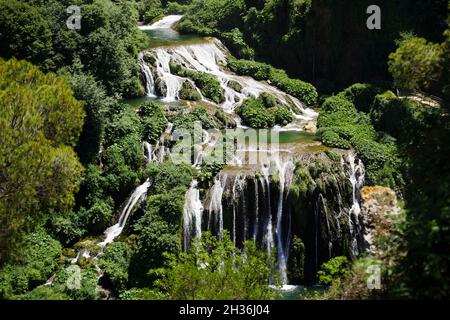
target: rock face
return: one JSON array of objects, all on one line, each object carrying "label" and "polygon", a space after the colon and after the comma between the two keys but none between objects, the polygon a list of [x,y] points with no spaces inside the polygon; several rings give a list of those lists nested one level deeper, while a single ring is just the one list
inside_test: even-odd
[{"label": "rock face", "polygon": [[373,255],[379,255],[380,253],[375,241],[377,239],[388,238],[391,227],[393,221],[389,218],[389,214],[398,214],[400,211],[395,192],[390,188],[378,186],[366,186],[361,189],[362,209],[362,214],[364,229],[364,237],[369,253]]}]

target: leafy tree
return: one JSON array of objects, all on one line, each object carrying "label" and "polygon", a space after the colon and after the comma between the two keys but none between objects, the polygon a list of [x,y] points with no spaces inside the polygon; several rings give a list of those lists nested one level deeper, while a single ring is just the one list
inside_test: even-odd
[{"label": "leafy tree", "polygon": [[323,264],[317,274],[318,275],[319,283],[323,285],[331,285],[335,279],[345,276],[350,270],[349,268],[350,266],[349,262],[346,257],[342,256],[338,256],[331,259],[327,262]]},{"label": "leafy tree", "polygon": [[257,249],[255,243],[248,241],[244,243],[244,249],[237,249],[230,239],[229,235],[226,231],[220,240],[206,232],[201,238],[194,241],[190,252],[184,252],[177,255],[167,255],[166,268],[150,271],[162,277],[154,283],[172,299],[272,299],[276,297],[275,291],[268,286],[270,278],[277,284],[277,271],[272,268],[273,259],[269,258],[266,253]]},{"label": "leafy tree", "polygon": [[440,78],[440,74],[442,71],[442,61],[444,60],[442,47],[438,44],[429,43],[425,38],[413,37],[407,37],[401,41],[397,50],[389,55],[389,69],[394,79],[395,85],[401,89],[417,90],[422,88],[427,89],[436,81]]},{"label": "leafy tree", "polygon": [[30,229],[41,221],[45,212],[51,209],[58,211],[68,209],[74,202],[74,192],[78,190],[82,168],[72,148],[77,142],[83,123],[84,114],[81,103],[75,99],[66,78],[43,73],[30,63],[12,59],[6,62],[0,59],[0,129],[2,133],[0,143],[0,213],[1,229],[0,236],[1,249],[0,258],[5,260],[15,240],[22,235],[25,230]]}]

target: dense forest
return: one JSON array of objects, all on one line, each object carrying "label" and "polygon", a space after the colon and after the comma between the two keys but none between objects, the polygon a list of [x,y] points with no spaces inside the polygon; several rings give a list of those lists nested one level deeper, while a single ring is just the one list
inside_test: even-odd
[{"label": "dense forest", "polygon": [[[366,25],[370,1],[291,0],[0,0],[0,299],[15,300],[285,299],[287,291],[296,299],[448,299],[450,290],[450,165],[448,159],[450,152],[450,3],[446,0],[423,0],[377,1],[381,11],[381,29],[369,30]],[[221,151],[242,149],[238,136],[251,129],[259,135],[276,132],[280,138],[281,157],[252,167],[242,163],[247,157],[207,161]],[[217,136],[230,129],[239,132],[207,155]],[[69,28],[70,5],[80,9],[80,29]],[[368,285],[371,267],[380,271],[381,283],[375,290]],[[191,136],[200,137],[200,144],[184,146]]]}]

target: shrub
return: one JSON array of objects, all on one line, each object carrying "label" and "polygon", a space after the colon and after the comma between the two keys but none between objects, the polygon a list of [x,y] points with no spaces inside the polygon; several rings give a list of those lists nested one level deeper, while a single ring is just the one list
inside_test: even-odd
[{"label": "shrub", "polygon": [[290,78],[283,70],[274,68],[267,64],[248,60],[239,60],[231,59],[228,63],[229,68],[237,74],[242,75],[250,76],[258,80],[269,80],[278,88],[295,97],[302,101],[308,105],[313,105],[317,102],[318,96],[317,90],[310,84],[297,79]]},{"label": "shrub", "polygon": [[221,37],[225,44],[236,57],[243,59],[254,59],[254,50],[244,41],[242,32],[238,28],[234,28],[228,32],[222,32]]},{"label": "shrub", "polygon": [[269,112],[274,115],[276,124],[284,126],[288,124],[292,121],[293,117],[292,112],[285,106],[281,106],[279,105],[269,109]]},{"label": "shrub", "polygon": [[158,140],[160,136],[164,131],[167,126],[168,121],[165,116],[163,108],[158,104],[154,102],[147,102],[142,104],[138,112],[141,122],[143,130],[142,133],[143,139],[150,143],[154,143]]},{"label": "shrub", "polygon": [[216,77],[210,74],[198,71],[191,70],[187,69],[180,65],[172,62],[169,65],[172,73],[178,75],[182,77],[186,77],[190,78],[201,91],[202,95],[216,103],[219,104],[225,101],[225,99],[222,88],[219,81]]},{"label": "shrub", "polygon": [[[160,278],[154,284],[168,294],[169,299],[272,299],[276,297],[276,293],[269,285],[269,278],[273,279],[274,286],[278,284],[278,273],[276,269],[271,267],[273,260],[265,252],[258,250],[254,242],[248,241],[244,243],[244,249],[240,250],[234,246],[228,233],[225,232],[220,240],[208,233],[203,233],[202,238],[194,240],[192,248],[188,253],[181,253],[177,256],[173,255],[165,255],[168,259],[165,268],[151,271]],[[203,267],[198,268],[200,262]]]},{"label": "shrub", "polygon": [[320,284],[329,286],[337,279],[344,276],[349,273],[350,269],[350,264],[345,256],[339,256],[331,259],[327,262],[323,264],[317,274]]},{"label": "shrub", "polygon": [[251,97],[244,101],[242,105],[238,108],[237,112],[242,119],[245,124],[250,126],[254,128],[269,128],[275,126],[275,118],[274,114],[268,111],[264,106],[261,99],[256,99]]},{"label": "shrub", "polygon": [[130,246],[123,242],[114,242],[107,247],[104,254],[99,261],[99,265],[102,270],[104,270],[106,276],[110,281],[112,285],[115,292],[118,293],[123,292],[126,288],[128,280],[128,269],[131,257],[131,251]]},{"label": "shrub", "polygon": [[179,98],[183,100],[186,100],[197,101],[201,100],[201,96],[194,86],[190,81],[186,80],[183,84],[181,89],[179,92]]}]

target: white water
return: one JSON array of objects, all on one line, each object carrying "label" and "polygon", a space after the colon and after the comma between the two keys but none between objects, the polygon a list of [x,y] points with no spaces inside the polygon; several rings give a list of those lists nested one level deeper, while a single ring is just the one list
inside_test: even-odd
[{"label": "white water", "polygon": [[[211,188],[210,195],[209,209],[210,219],[211,221],[211,217],[214,213],[215,219],[215,225],[218,226],[219,235],[222,235],[223,231],[223,212],[222,199],[223,193],[227,179],[227,174],[219,175],[215,178],[213,187]],[[209,222],[210,227],[212,222]]]},{"label": "white water", "polygon": [[[257,97],[264,92],[270,93],[282,103],[289,106],[289,100],[294,104],[296,109],[301,110],[301,114],[293,113],[295,118],[301,120],[311,120],[317,118],[317,113],[311,109],[305,108],[298,99],[285,93],[263,81],[257,81],[250,77],[238,76],[225,71],[221,65],[226,65],[228,52],[219,40],[213,39],[207,42],[187,45],[180,45],[172,47],[162,47],[150,50],[145,54],[152,54],[156,60],[156,66],[153,72],[153,76],[155,80],[152,84],[156,85],[156,81],[163,83],[163,101],[173,101],[178,99],[178,92],[180,91],[182,84],[186,79],[170,73],[169,63],[172,62],[179,64],[186,68],[193,70],[207,73],[216,77],[220,83],[224,93],[225,101],[220,105],[226,112],[230,113],[249,96]],[[227,84],[232,80],[238,82],[243,88],[241,92],[234,91]],[[157,92],[154,87],[150,92]]]},{"label": "white water", "polygon": [[146,92],[147,96],[152,97],[156,97],[154,90],[155,88],[153,76],[151,71],[149,67],[145,62],[143,53],[140,53],[138,57],[139,64],[143,73],[145,78]]},{"label": "white water", "polygon": [[347,158],[350,168],[350,175],[349,179],[351,183],[352,187],[352,199],[353,201],[352,206],[349,212],[349,225],[351,229],[352,239],[351,247],[352,251],[355,256],[358,254],[357,235],[360,231],[359,216],[361,211],[359,195],[358,196],[360,189],[364,186],[365,172],[364,166],[360,158],[356,163],[356,156],[352,153],[350,153]]},{"label": "white water", "polygon": [[104,232],[105,236],[105,240],[97,244],[103,248],[108,244],[113,242],[115,238],[119,236],[122,232],[123,228],[124,228],[129,216],[135,208],[138,203],[144,198],[150,185],[148,178],[143,184],[137,187],[130,197],[128,201],[121,214],[117,223],[110,227]]},{"label": "white water", "polygon": [[139,26],[140,31],[141,30],[146,30],[165,29],[170,28],[177,22],[182,18],[182,15],[170,15],[166,16],[160,20],[150,25]]},{"label": "white water", "polygon": [[[287,284],[287,276],[286,272],[287,266],[287,258],[285,252],[285,247],[283,241],[282,227],[283,209],[283,204],[285,200],[285,189],[290,187],[292,180],[294,172],[295,166],[291,159],[284,159],[284,161],[280,161],[278,158],[275,163],[277,167],[279,176],[279,194],[277,210],[277,243],[278,261],[280,273],[280,276],[282,284]],[[289,233],[286,242],[287,242],[290,235]],[[290,230],[287,231],[290,233]]]},{"label": "white water", "polygon": [[185,202],[183,210],[183,224],[184,244],[184,248],[186,252],[189,248],[192,234],[196,239],[197,238],[201,237],[201,227],[203,210],[203,206],[200,200],[200,195],[198,187],[198,182],[195,180],[193,180],[190,187],[185,195]]}]

